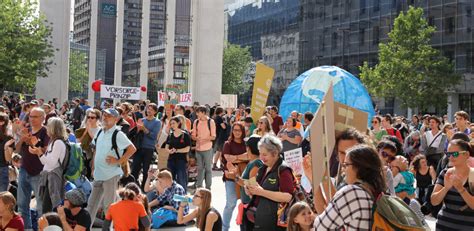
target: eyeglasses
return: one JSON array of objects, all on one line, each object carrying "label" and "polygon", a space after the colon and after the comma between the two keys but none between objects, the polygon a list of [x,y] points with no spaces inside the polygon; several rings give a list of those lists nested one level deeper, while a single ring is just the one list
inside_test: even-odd
[{"label": "eyeglasses", "polygon": [[98,117],[92,116],[87,116],[87,119],[96,119]]},{"label": "eyeglasses", "polygon": [[452,156],[455,158],[459,156],[461,154],[463,154],[467,152],[468,151],[457,151],[455,152],[445,152],[447,158],[451,157]]},{"label": "eyeglasses", "polygon": [[39,118],[43,116],[34,116],[30,115],[29,118]]},{"label": "eyeglasses", "polygon": [[377,121],[372,121],[373,124],[377,124],[379,122]]},{"label": "eyeglasses", "polygon": [[343,168],[347,168],[347,166],[350,166],[354,164],[351,163],[343,162],[342,165]]}]

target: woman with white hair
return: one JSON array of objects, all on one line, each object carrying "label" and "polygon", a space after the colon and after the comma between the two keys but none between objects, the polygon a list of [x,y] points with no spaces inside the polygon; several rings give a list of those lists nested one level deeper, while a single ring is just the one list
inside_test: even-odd
[{"label": "woman with white hair", "polygon": [[39,191],[39,195],[37,195],[43,199],[43,213],[51,212],[53,208],[59,205],[64,198],[63,188],[64,184],[63,175],[63,166],[60,166],[64,163],[67,152],[66,139],[67,141],[68,135],[63,120],[57,117],[53,117],[48,120],[47,127],[47,133],[50,138],[50,141],[44,154],[41,149],[37,147],[29,147],[30,153],[38,155],[41,162],[44,166],[42,171],[40,174]]},{"label": "woman with white hair", "polygon": [[[294,188],[293,182],[294,182],[292,170],[284,161],[280,153],[283,147],[281,140],[277,137],[273,135],[266,135],[260,139],[258,146],[261,159],[264,165],[259,169],[255,180],[250,179],[245,186],[245,193],[250,196],[251,200],[245,212],[245,224],[246,230],[287,230],[277,225],[277,212],[279,203],[284,202],[290,202]],[[258,210],[258,216],[255,215]]]}]

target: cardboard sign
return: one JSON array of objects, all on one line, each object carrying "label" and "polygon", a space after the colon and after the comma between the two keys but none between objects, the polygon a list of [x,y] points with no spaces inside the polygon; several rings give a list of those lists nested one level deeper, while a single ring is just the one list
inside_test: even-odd
[{"label": "cardboard sign", "polygon": [[317,188],[320,184],[323,178],[324,173],[327,169],[329,173],[329,160],[334,148],[335,144],[334,110],[334,95],[332,83],[327,92],[310,125],[311,154],[312,178],[313,188]]},{"label": "cardboard sign", "polygon": [[284,152],[284,157],[285,161],[293,170],[296,175],[303,175],[303,165],[302,167],[303,159],[303,155],[302,150],[301,148],[297,148],[289,151]]},{"label": "cardboard sign", "polygon": [[251,113],[253,121],[258,121],[260,117],[264,114],[269,92],[271,87],[275,71],[271,68],[261,63],[256,63],[256,72],[254,82],[254,86],[252,95],[251,108]]},{"label": "cardboard sign", "polygon": [[103,98],[117,99],[134,100],[139,100],[140,98],[140,87],[127,87],[117,86],[105,85],[101,85],[100,97]]},{"label": "cardboard sign", "polygon": [[224,108],[224,109],[229,108],[237,108],[237,95],[226,94],[222,94],[221,97],[220,102],[220,106]]},{"label": "cardboard sign", "polygon": [[[192,93],[183,93],[179,95],[178,103],[181,105],[186,106],[192,106],[193,102],[192,101]],[[158,95],[158,106],[165,106],[165,101],[168,96],[166,92],[160,91],[159,91],[157,95]]]},{"label": "cardboard sign", "polygon": [[337,133],[341,132],[347,128],[352,127],[356,128],[360,132],[364,134],[367,132],[368,124],[367,125],[368,117],[368,113],[365,112],[338,102],[334,102],[335,129]]}]

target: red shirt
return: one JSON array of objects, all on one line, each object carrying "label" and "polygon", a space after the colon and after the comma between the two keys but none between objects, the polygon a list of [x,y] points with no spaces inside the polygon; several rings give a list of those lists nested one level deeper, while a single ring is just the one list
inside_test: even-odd
[{"label": "red shirt", "polygon": [[274,134],[278,134],[280,130],[280,126],[283,126],[284,125],[282,117],[279,115],[277,115],[274,119],[273,117],[273,121],[271,125],[272,127],[272,131],[273,129]]},{"label": "red shirt", "polygon": [[134,128],[136,126],[136,122],[132,119],[134,118],[128,117],[129,118],[125,119],[130,125],[130,129]]},{"label": "red shirt", "polygon": [[20,215],[16,215],[16,213],[13,217],[5,227],[0,227],[0,231],[6,230],[8,228],[13,229],[17,229],[19,231],[24,231],[24,223],[22,217]]},{"label": "red shirt", "polygon": [[389,128],[391,129],[386,129],[387,133],[392,136],[396,136],[399,141],[403,144],[403,139],[401,135],[400,131],[393,128]]}]

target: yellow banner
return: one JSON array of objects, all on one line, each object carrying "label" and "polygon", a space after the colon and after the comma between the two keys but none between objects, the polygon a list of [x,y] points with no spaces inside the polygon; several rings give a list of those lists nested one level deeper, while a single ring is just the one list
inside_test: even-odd
[{"label": "yellow banner", "polygon": [[271,68],[261,63],[256,63],[256,72],[254,82],[254,86],[252,95],[251,108],[251,114],[255,124],[256,124],[260,117],[264,114],[267,101],[270,90],[272,83],[275,71]]}]

